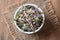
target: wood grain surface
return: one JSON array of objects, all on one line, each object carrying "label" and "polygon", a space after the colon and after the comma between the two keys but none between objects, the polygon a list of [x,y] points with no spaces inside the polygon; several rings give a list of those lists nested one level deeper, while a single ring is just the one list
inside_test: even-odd
[{"label": "wood grain surface", "polygon": [[[0,0],[0,40],[60,40],[60,16],[59,12],[60,14],[60,8],[59,10],[60,4],[59,6],[60,0]],[[14,21],[13,17],[16,10],[20,5],[26,4],[27,3],[32,3],[37,5],[42,8],[43,12],[44,11],[45,16],[46,20],[45,18],[45,23],[42,29],[38,32],[34,34],[30,35],[25,34],[20,32],[15,26],[13,21]]]}]

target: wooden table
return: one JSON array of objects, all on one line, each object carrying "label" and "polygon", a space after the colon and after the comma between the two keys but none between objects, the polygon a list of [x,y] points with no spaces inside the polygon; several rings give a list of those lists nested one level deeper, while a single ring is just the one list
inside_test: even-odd
[{"label": "wooden table", "polygon": [[[20,32],[15,28],[12,22],[13,22],[13,19],[10,19],[13,17],[11,16],[15,14],[13,14],[19,6],[25,3],[31,3],[31,2],[36,4],[39,5],[40,1],[41,0],[0,0],[0,40],[60,40],[60,8],[59,10],[60,5],[59,4],[60,0],[51,0],[55,13],[57,17],[59,24],[58,22],[58,26],[57,24],[56,26],[53,21],[51,25],[51,21],[50,23],[49,21],[46,17],[47,21],[46,19],[46,25],[45,23],[44,28],[41,28],[43,29],[38,32],[38,33],[30,35],[27,35]],[[52,25],[53,23],[54,25]],[[13,13],[13,11],[14,11],[14,12]],[[46,14],[46,16],[47,16],[47,15]],[[14,27],[14,28],[13,29],[13,27]],[[15,31],[15,29],[16,29],[16,30]]]}]

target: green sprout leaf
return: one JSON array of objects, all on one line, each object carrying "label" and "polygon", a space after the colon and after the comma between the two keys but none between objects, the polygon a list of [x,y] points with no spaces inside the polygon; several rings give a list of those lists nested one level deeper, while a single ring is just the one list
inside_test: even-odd
[{"label": "green sprout leaf", "polygon": [[40,13],[42,12],[38,11],[39,14],[42,14]]},{"label": "green sprout leaf", "polygon": [[16,14],[15,19],[16,21],[18,18],[18,14]]},{"label": "green sprout leaf", "polygon": [[28,9],[30,9],[32,7],[28,5],[28,6],[25,7]]},{"label": "green sprout leaf", "polygon": [[29,30],[29,28],[26,24],[25,22],[24,25],[24,26],[26,30]]},{"label": "green sprout leaf", "polygon": [[25,29],[27,27],[25,23],[24,24]]},{"label": "green sprout leaf", "polygon": [[34,20],[36,24],[37,23],[39,22],[39,19],[36,19]]},{"label": "green sprout leaf", "polygon": [[21,28],[20,24],[17,23],[17,25],[20,29]]}]

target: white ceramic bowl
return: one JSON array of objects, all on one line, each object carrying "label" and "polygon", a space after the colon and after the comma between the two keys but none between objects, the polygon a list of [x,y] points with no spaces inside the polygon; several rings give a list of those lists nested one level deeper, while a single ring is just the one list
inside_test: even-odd
[{"label": "white ceramic bowl", "polygon": [[25,4],[21,6],[16,10],[16,11],[14,15],[14,20],[17,13],[20,9],[21,7],[29,5],[33,6],[38,9],[38,10],[42,12],[42,14],[41,14],[43,18],[42,22],[43,20],[43,22],[39,28],[33,32],[26,32],[22,30],[16,25],[16,21],[14,21],[16,28],[21,32],[27,34],[32,34],[37,32],[43,27],[45,18],[44,13],[41,8],[34,4]]}]

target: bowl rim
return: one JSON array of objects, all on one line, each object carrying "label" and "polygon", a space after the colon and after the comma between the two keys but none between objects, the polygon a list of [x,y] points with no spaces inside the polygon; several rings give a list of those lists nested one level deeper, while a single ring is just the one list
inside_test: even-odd
[{"label": "bowl rim", "polygon": [[29,5],[34,7],[38,9],[39,11],[43,12],[41,15],[42,15],[43,19],[43,21],[39,28],[33,32],[26,32],[21,29],[16,25],[16,21],[14,21],[15,25],[16,28],[21,32],[27,34],[32,34],[38,32],[43,26],[45,21],[45,17],[44,12],[42,10],[41,8],[34,4],[26,4],[19,6],[17,10],[15,11],[14,18],[14,20],[17,13],[20,9],[21,7]]}]

